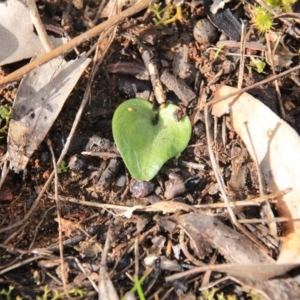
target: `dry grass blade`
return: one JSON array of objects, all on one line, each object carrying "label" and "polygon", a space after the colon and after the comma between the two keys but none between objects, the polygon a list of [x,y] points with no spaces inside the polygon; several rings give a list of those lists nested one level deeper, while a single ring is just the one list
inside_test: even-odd
[{"label": "dry grass blade", "polygon": [[62,242],[63,237],[62,236],[62,231],[61,212],[61,208],[60,201],[58,195],[58,170],[52,145],[51,141],[48,138],[47,142],[52,158],[52,159],[54,170],[55,195],[56,207],[57,215],[59,226],[59,249],[60,259],[61,277],[65,294],[68,295],[67,286],[67,278],[66,263],[64,259],[64,250]]}]

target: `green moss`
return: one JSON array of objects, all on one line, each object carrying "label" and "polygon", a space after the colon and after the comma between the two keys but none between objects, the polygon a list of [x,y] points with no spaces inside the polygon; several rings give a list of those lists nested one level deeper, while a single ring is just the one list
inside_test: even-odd
[{"label": "green moss", "polygon": [[[252,10],[253,18],[252,16],[252,21],[255,26],[259,31],[263,33],[269,30],[273,27],[273,15],[264,8],[259,6],[255,6]],[[297,1],[295,0],[264,0],[264,2],[272,8],[279,12],[281,11],[284,12],[291,12],[292,10],[292,5]]]}]

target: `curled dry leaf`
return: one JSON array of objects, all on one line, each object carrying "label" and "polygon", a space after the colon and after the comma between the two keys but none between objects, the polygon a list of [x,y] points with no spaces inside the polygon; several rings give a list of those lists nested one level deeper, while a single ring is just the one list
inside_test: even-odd
[{"label": "curled dry leaf", "polygon": [[[277,198],[276,208],[281,216],[288,217],[292,219],[300,219],[300,207],[299,202],[300,186],[299,181],[300,159],[299,153],[300,149],[300,139],[296,131],[289,126],[285,121],[281,119],[262,103],[247,93],[243,93],[239,96],[231,97],[226,100],[213,105],[212,112],[215,116],[220,116],[227,113],[230,113],[232,124],[234,129],[242,139],[246,146],[252,158],[258,161],[263,177],[271,192],[292,188],[290,192],[281,197]],[[291,220],[285,223],[287,233],[297,233],[290,236],[289,242],[291,246],[292,236],[297,237],[300,230],[300,222]],[[226,86],[218,87],[214,100],[236,92],[237,89]],[[293,247],[294,256],[285,255],[285,261],[279,259],[280,263],[300,262],[300,253]],[[293,241],[298,245],[297,238]],[[288,251],[285,246],[283,251]],[[248,112],[251,108],[251,113]]]}]

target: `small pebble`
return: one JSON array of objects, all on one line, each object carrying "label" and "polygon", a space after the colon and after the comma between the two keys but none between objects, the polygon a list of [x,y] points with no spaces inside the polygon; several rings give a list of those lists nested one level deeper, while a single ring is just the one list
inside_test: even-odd
[{"label": "small pebble", "polygon": [[132,193],[132,197],[137,198],[142,198],[148,195],[154,191],[154,184],[150,182],[132,180],[130,184],[130,192]]},{"label": "small pebble", "polygon": [[194,27],[193,32],[194,37],[196,41],[200,44],[205,44],[214,43],[218,40],[219,34],[217,30],[214,26],[209,20],[204,18],[204,19],[199,20]]},{"label": "small pebble", "polygon": [[169,200],[184,193],[186,190],[186,188],[184,182],[180,181],[174,181],[168,180],[170,181],[166,181],[165,186],[165,190],[164,197],[168,200]]}]

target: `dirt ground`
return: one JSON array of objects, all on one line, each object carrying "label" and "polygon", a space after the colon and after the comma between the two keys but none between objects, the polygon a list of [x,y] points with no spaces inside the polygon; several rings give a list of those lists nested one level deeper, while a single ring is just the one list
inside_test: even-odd
[{"label": "dirt ground", "polygon": [[[88,67],[81,77],[47,136],[52,143],[55,157],[59,157],[65,145],[77,113],[82,103],[87,86],[91,84],[90,97],[82,115],[68,151],[58,171],[58,177],[41,193],[54,168],[51,152],[46,139],[33,154],[25,170],[18,173],[9,172],[0,190],[0,299],[119,299],[208,299],[297,299],[283,297],[284,291],[279,291],[275,298],[271,287],[264,288],[253,281],[242,280],[239,276],[226,277],[227,272],[209,271],[187,274],[175,279],[169,277],[195,268],[226,263],[250,264],[253,255],[242,249],[257,248],[259,259],[253,257],[253,263],[270,263],[269,259],[277,260],[280,250],[279,237],[285,235],[285,227],[276,222],[277,237],[273,236],[267,223],[243,224],[244,228],[258,240],[257,245],[234,226],[222,197],[209,152],[210,146],[216,156],[228,197],[233,201],[249,201],[260,196],[257,169],[241,139],[232,128],[230,118],[210,118],[213,130],[213,144],[207,141],[207,120],[204,111],[205,104],[211,101],[220,84],[249,89],[248,93],[257,98],[300,133],[299,70],[265,84],[255,84],[299,65],[298,16],[277,18],[268,34],[261,32],[254,26],[253,7],[259,4],[233,1],[225,5],[230,15],[222,15],[218,21],[207,9],[208,1],[180,1],[174,5],[163,2],[128,18],[118,26],[116,31],[110,32],[111,44],[108,38],[100,41],[98,57],[93,51],[89,56],[101,62],[91,82],[93,63]],[[135,98],[154,99],[150,77],[141,53],[146,51],[150,53],[152,63],[157,66],[158,78],[164,73],[163,87],[168,103],[177,104],[192,121],[192,135],[188,146],[179,159],[170,159],[150,182],[135,181],[127,170],[114,143],[112,132],[112,117],[117,107],[126,99]],[[71,38],[75,37],[107,19],[107,11],[93,24],[101,1],[45,1],[37,1],[37,6],[48,33],[59,36],[59,28],[65,30]],[[237,219],[259,219],[264,217],[262,205],[237,205],[232,208]],[[12,105],[18,86],[17,82],[1,89],[0,104]],[[276,36],[280,36],[280,52],[268,58],[268,46]],[[295,277],[297,270],[280,281],[283,285],[292,279],[290,295],[299,295]],[[78,52],[89,51],[98,41],[98,36],[78,46]],[[2,74],[7,75],[29,61],[1,67]],[[245,25],[243,36],[246,55],[241,56],[240,35],[240,19]],[[0,141],[0,155],[4,157],[7,150],[7,142],[5,134]],[[216,235],[231,236],[239,245],[216,240]],[[274,201],[269,202],[274,216],[278,215]],[[243,251],[251,257],[246,263],[240,256]],[[73,51],[66,55],[67,60],[77,58]],[[261,71],[254,57],[265,63]],[[298,13],[298,2],[293,7],[293,12]],[[240,68],[241,60],[245,64],[242,74]],[[54,195],[57,188],[59,203]],[[61,216],[59,231],[58,209]],[[290,28],[284,20],[294,24]],[[136,292],[141,285],[142,294]],[[125,8],[132,4],[125,1]],[[211,228],[218,227],[218,233]]]}]

